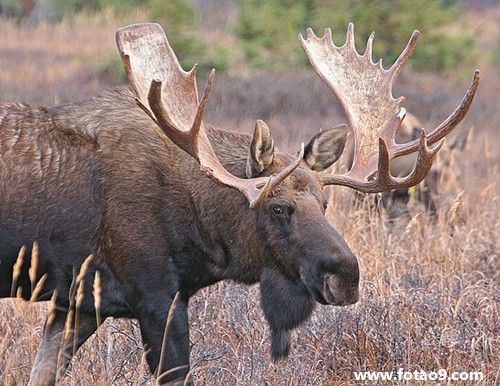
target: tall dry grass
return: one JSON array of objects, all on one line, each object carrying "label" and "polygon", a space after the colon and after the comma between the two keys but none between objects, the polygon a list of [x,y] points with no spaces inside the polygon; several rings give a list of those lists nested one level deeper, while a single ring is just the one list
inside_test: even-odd
[{"label": "tall dry grass", "polygon": [[[500,126],[499,97],[495,87],[498,82],[494,69],[486,70],[476,102],[466,121],[457,130],[474,127],[473,135],[465,151],[455,158],[458,177],[441,181],[437,216],[429,216],[417,202],[404,216],[393,220],[368,202],[354,205],[351,192],[342,188],[332,189],[327,217],[345,238],[360,261],[362,279],[360,303],[344,308],[318,306],[311,320],[296,331],[290,358],[276,363],[269,361],[269,332],[260,309],[258,288],[220,282],[193,296],[190,306],[192,361],[195,380],[200,385],[354,385],[353,371],[425,370],[482,371],[485,378],[480,382],[459,382],[463,384],[499,385],[500,294],[498,253],[500,249],[499,150],[494,136]],[[51,25],[25,26],[3,21],[0,25],[0,93],[4,100],[24,100],[49,104],[79,99],[111,85],[99,75],[99,61],[114,51],[113,31],[125,21],[96,19]],[[318,126],[343,122],[342,115],[324,86],[313,77],[294,74],[263,75],[250,79],[218,78],[211,102],[208,120],[226,127],[250,132],[256,118],[268,119],[282,148],[293,150],[314,133]],[[135,321],[110,320],[78,351],[62,384],[67,385],[154,385],[145,361],[138,325]],[[49,304],[31,304],[13,299],[0,300],[0,385],[26,384],[40,338]],[[404,74],[399,89],[409,97],[410,110],[419,112],[427,128],[435,125],[451,111],[458,102],[466,82],[454,83],[434,77],[422,80]]]}]

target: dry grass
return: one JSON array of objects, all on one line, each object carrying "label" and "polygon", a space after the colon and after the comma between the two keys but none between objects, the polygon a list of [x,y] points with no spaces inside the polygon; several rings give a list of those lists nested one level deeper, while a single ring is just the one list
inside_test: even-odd
[{"label": "dry grass", "polygon": [[[354,385],[353,371],[417,370],[482,371],[485,378],[479,385],[499,385],[500,292],[499,277],[500,226],[499,177],[500,151],[493,138],[500,125],[498,81],[493,68],[483,78],[479,95],[467,120],[458,130],[474,125],[474,135],[463,155],[456,158],[460,179],[442,181],[437,217],[431,217],[417,205],[410,208],[408,214],[392,221],[369,205],[353,206],[350,191],[339,188],[332,191],[328,216],[359,258],[362,273],[361,298],[358,304],[346,308],[318,307],[311,320],[296,332],[291,357],[273,364],[269,355],[269,333],[258,303],[258,288],[222,282],[202,291],[193,298],[190,307],[192,358],[195,380],[202,385]],[[109,86],[98,75],[99,61],[114,52],[114,29],[125,22],[112,19],[106,23],[102,20],[67,22],[58,25],[20,26],[4,21],[0,25],[0,93],[4,100],[26,99],[35,103],[75,100]],[[323,86],[311,77],[269,76],[263,76],[249,82],[233,79],[218,79],[208,120],[226,127],[250,131],[255,117],[268,118],[284,148],[293,148],[312,134],[318,125],[342,121],[340,112]],[[71,385],[153,385],[143,354],[138,324],[134,321],[112,320],[106,322],[76,355],[63,384]],[[48,305],[5,299],[0,302],[0,384],[12,385],[26,384],[40,338]],[[423,118],[426,126],[434,125],[448,114],[458,102],[466,82],[458,85],[437,79],[415,80],[407,74],[398,87],[408,96],[411,111],[430,111]]]}]

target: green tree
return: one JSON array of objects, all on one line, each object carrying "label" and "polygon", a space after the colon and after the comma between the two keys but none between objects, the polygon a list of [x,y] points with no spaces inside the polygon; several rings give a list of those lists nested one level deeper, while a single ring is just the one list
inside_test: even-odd
[{"label": "green tree", "polygon": [[0,14],[4,17],[19,17],[21,16],[22,8],[20,2],[16,0],[0,0]]},{"label": "green tree", "polygon": [[290,43],[296,43],[297,33],[311,18],[314,0],[293,1],[289,0],[242,0],[240,4],[239,17],[236,32],[242,43],[247,57],[254,66],[272,66],[281,67],[284,61],[293,66],[302,61],[296,46]]},{"label": "green tree", "polygon": [[445,71],[471,59],[475,41],[470,37],[458,32],[448,33],[446,28],[455,23],[461,14],[454,0],[353,0],[349,1],[309,0],[294,1],[286,0],[241,0],[237,34],[243,42],[246,55],[251,62],[259,66],[268,61],[277,67],[305,63],[295,33],[310,26],[321,36],[325,27],[331,27],[335,43],[340,44],[345,40],[346,27],[349,22],[355,23],[358,50],[362,52],[365,46],[365,41],[373,30],[377,32],[374,48],[374,56],[383,58],[386,67],[396,59],[415,28],[422,32],[419,43],[411,61],[415,68],[436,71]]}]

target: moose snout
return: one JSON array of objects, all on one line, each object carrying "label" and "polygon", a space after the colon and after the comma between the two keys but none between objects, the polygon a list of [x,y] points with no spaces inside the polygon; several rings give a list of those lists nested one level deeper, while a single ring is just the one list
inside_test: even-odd
[{"label": "moose snout", "polygon": [[358,280],[354,283],[345,283],[345,281],[336,274],[329,274],[324,276],[322,295],[325,300],[327,304],[338,306],[343,306],[356,303],[359,298],[359,291]]},{"label": "moose snout", "polygon": [[316,260],[312,265],[310,270],[303,270],[301,276],[301,280],[308,288],[315,299],[321,304],[339,306],[344,306],[356,303],[359,298],[359,269],[357,261],[354,255],[348,255],[350,259],[344,259],[326,258],[324,257]]},{"label": "moose snout", "polygon": [[309,247],[304,260],[300,267],[300,279],[304,283],[315,300],[321,304],[328,305],[343,306],[355,303],[359,300],[359,280],[360,276],[358,260],[354,253],[352,252],[347,243],[335,229],[325,220],[323,221],[320,230],[315,236],[316,243]]},{"label": "moose snout", "polygon": [[319,299],[320,303],[338,306],[343,306],[356,303],[359,298],[359,279],[360,275],[358,262],[356,257],[351,251],[345,242],[337,242],[337,249],[334,254],[327,255],[317,259],[313,272],[315,279],[317,289],[320,294]]}]

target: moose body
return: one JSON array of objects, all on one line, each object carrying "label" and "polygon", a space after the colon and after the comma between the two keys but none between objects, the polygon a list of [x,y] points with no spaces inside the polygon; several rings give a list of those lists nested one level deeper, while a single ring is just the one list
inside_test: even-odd
[{"label": "moose body", "polygon": [[[395,134],[404,117],[403,98],[393,99],[391,85],[414,48],[419,32],[415,32],[402,54],[388,71],[371,62],[372,34],[363,57],[354,48],[353,25],[349,25],[346,46],[335,47],[329,29],[321,39],[308,30],[307,37],[299,39],[314,68],[344,106],[355,138],[353,166],[346,175],[322,175],[342,154],[348,133],[345,124],[318,132],[297,155],[276,152],[270,130],[264,122],[257,120],[253,136],[224,131],[203,123],[203,113],[215,74],[211,73],[205,93],[199,100],[194,69],[187,73],[181,68],[159,24],[139,24],[117,31],[117,43],[133,89],[119,88],[82,102],[49,108],[0,103],[0,297],[20,296],[26,299],[51,300],[54,305],[48,317],[30,379],[32,385],[49,385],[61,378],[73,354],[108,316],[138,318],[149,367],[161,384],[189,384],[189,330],[187,312],[189,298],[200,289],[223,279],[249,284],[260,282],[262,309],[271,329],[271,356],[276,359],[289,355],[291,331],[310,317],[316,303],[343,306],[358,301],[359,270],[357,260],[342,237],[325,219],[324,185],[344,185],[368,194],[412,186],[424,179],[440,146],[428,149],[451,131],[465,115],[478,88],[478,72],[458,109],[427,137],[401,145],[394,143]],[[418,151],[415,169],[406,178],[394,178],[390,174],[390,159]],[[359,85],[375,82],[371,88],[361,89]]]},{"label": "moose body", "polygon": [[[52,326],[54,347],[46,346],[56,356],[60,342],[57,332],[61,332],[71,300],[69,296],[75,273],[88,255],[94,254],[85,278],[83,302],[79,308],[81,324],[78,329],[81,343],[97,328],[93,291],[95,271],[101,274],[102,300],[99,312],[103,319],[110,316],[138,318],[144,341],[149,350],[148,359],[152,371],[157,370],[167,313],[176,292],[180,292],[172,328],[167,341],[169,345],[168,361],[163,370],[189,364],[187,311],[188,298],[199,289],[223,279],[252,284],[263,278],[266,313],[278,335],[281,328],[285,333],[307,319],[313,308],[313,293],[321,303],[348,304],[356,301],[359,273],[356,259],[342,239],[327,222],[322,213],[324,200],[317,175],[304,162],[286,182],[292,186],[279,192],[257,211],[249,208],[244,197],[237,192],[217,185],[201,173],[196,162],[171,142],[137,105],[130,89],[123,88],[110,91],[87,101],[48,109],[23,105],[2,105],[0,128],[0,257],[0,293],[2,297],[18,294],[29,300],[33,286],[28,275],[30,255],[26,252],[21,275],[12,294],[13,268],[22,245],[31,246],[36,240],[40,251],[37,278],[48,274],[38,300],[48,300],[57,288],[56,318]],[[236,175],[245,176],[252,136],[207,127],[209,137],[219,158],[227,169]],[[324,275],[328,271],[341,273],[338,285],[333,285],[336,299],[328,301],[322,297]],[[290,161],[291,156],[277,154],[265,173],[271,173]],[[288,351],[287,342],[280,336],[273,351],[278,358]],[[273,215],[271,207],[277,203],[286,210],[296,212]],[[179,374],[170,374],[174,378],[183,377],[188,372],[184,367]],[[301,278],[313,286],[308,290]],[[277,308],[284,312],[271,315]]]}]

